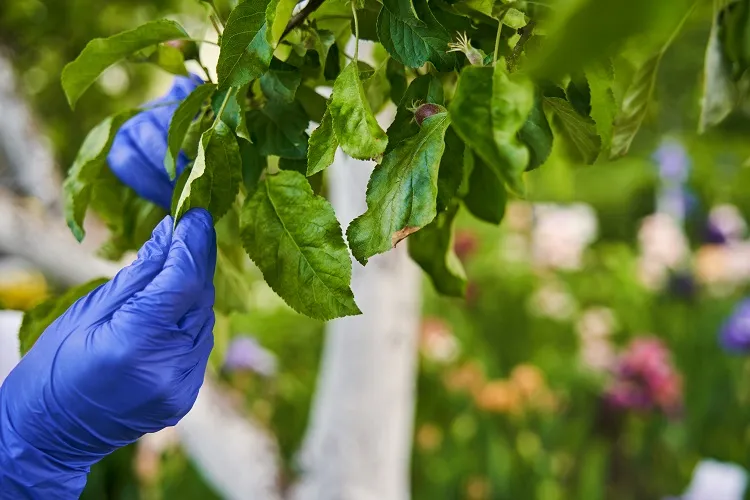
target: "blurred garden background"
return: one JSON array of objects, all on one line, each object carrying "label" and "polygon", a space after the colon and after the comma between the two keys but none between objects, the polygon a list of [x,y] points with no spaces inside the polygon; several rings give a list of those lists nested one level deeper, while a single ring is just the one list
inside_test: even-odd
[{"label": "blurred garden background", "polygon": [[[425,278],[411,475],[414,500],[464,499],[469,500],[660,499],[685,494],[698,463],[710,459],[750,468],[750,350],[750,302],[745,303],[750,286],[750,109],[740,110],[721,125],[699,136],[697,132],[704,52],[710,28],[699,8],[663,59],[650,113],[627,158],[581,167],[557,150],[544,167],[527,174],[528,199],[510,201],[501,228],[461,219],[454,243],[468,274],[469,289],[466,300],[440,298]],[[206,5],[193,0],[3,0],[0,4],[0,56],[10,63],[18,95],[26,102],[62,176],[88,130],[110,112],[154,98],[170,85],[171,76],[151,66],[124,64],[110,69],[74,111],[70,111],[59,83],[60,70],[94,37],[109,35],[151,19],[173,15],[189,30],[206,29]],[[303,439],[321,356],[324,324],[293,313],[256,274],[256,281],[246,283],[251,312],[221,317],[217,326],[217,347],[213,362],[227,393],[278,437],[286,478],[295,475],[295,453]],[[92,471],[85,499],[220,499],[170,433],[122,449]],[[0,257],[0,307],[23,310],[64,290],[64,285],[18,255]],[[0,151],[0,176],[5,192],[28,195],[19,185]],[[648,51],[640,46],[623,51],[617,69],[630,72]],[[707,495],[703,500],[732,500]]]}]

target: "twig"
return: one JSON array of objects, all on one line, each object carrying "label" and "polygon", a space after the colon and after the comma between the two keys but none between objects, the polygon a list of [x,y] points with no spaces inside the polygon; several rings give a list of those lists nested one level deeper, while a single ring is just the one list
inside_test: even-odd
[{"label": "twig", "polygon": [[282,40],[295,28],[303,23],[305,19],[322,5],[325,0],[310,0],[300,11],[292,16],[280,38]]},{"label": "twig", "polygon": [[536,22],[532,20],[525,26],[519,29],[520,38],[512,50],[508,58],[507,63],[508,71],[512,72],[516,69],[520,56],[527,41],[531,38]]}]

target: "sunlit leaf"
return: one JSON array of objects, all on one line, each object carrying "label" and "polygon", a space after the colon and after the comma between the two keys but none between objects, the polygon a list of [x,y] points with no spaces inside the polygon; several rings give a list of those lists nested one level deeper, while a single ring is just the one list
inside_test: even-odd
[{"label": "sunlit leaf", "polygon": [[544,97],[544,104],[547,109],[558,117],[561,125],[561,131],[564,135],[576,149],[585,163],[593,163],[598,156],[601,148],[601,140],[597,134],[595,122],[589,117],[579,114],[567,100],[555,97]]},{"label": "sunlit leaf", "polygon": [[164,160],[164,165],[171,179],[175,178],[176,168],[176,162],[185,137],[191,124],[201,109],[204,103],[213,93],[216,86],[210,83],[206,83],[196,88],[180,103],[171,119],[168,133],[167,144],[167,151]]}]

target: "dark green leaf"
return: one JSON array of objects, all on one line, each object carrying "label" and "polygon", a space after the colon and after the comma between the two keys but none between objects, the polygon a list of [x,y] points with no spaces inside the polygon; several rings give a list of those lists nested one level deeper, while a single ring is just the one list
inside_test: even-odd
[{"label": "dark green leaf", "polygon": [[61,296],[49,299],[43,302],[25,313],[19,332],[20,350],[22,356],[26,354],[30,350],[46,328],[73,305],[78,299],[107,282],[107,278],[99,278],[78,286],[73,287],[69,289]]},{"label": "dark green leaf", "polygon": [[517,134],[524,124],[533,106],[534,98],[533,87],[525,80],[507,75],[499,64],[494,69],[490,67],[467,67],[461,72],[454,97],[449,108],[453,125],[459,136],[517,192],[522,192],[521,175],[529,164],[529,153],[525,146],[518,140]]},{"label": "dark green leaf", "polygon": [[420,129],[414,118],[414,107],[422,103],[430,103],[443,105],[444,101],[443,90],[442,84],[439,79],[431,75],[421,75],[414,79],[410,84],[398,105],[396,116],[387,131],[389,142],[386,152],[390,151],[403,140],[409,137],[416,135]]},{"label": "dark green leaf", "polygon": [[[201,110],[205,101],[211,96],[216,88],[214,84],[207,83],[197,87],[180,103],[171,119],[168,133],[167,144],[167,151],[164,160],[164,166],[170,177],[170,179],[174,179],[176,172],[176,163],[179,153],[189,129],[195,118]],[[196,128],[200,125],[196,123]]]},{"label": "dark green leaf", "polygon": [[[228,89],[219,91],[213,94],[211,104],[214,115],[218,114],[224,104],[224,107],[220,119],[231,129],[235,131],[236,135],[246,140],[250,140],[250,136],[247,128],[246,115],[248,106],[247,99],[247,94],[250,83],[238,88],[233,87]],[[229,93],[229,97],[225,105],[224,101]]]},{"label": "dark green leaf", "polygon": [[368,103],[356,64],[350,63],[341,73],[334,83],[333,92],[328,109],[332,118],[333,129],[342,149],[351,157],[359,159],[373,159],[384,153],[389,138],[377,122]]},{"label": "dark green leaf", "polygon": [[242,176],[247,196],[252,196],[256,190],[261,176],[267,165],[267,158],[260,155],[256,146],[248,141],[240,139],[238,141],[239,150],[242,163]]},{"label": "dark green leaf", "polygon": [[371,110],[376,114],[380,112],[383,108],[390,100],[390,84],[386,74],[386,64],[381,64],[379,68],[372,73],[363,83],[366,97]]},{"label": "dark green leaf", "polygon": [[218,119],[212,128],[208,130],[202,135],[198,155],[190,171],[189,176],[177,202],[174,217],[176,224],[188,209],[199,207],[207,209],[211,214],[215,222],[219,220],[232,205],[239,190],[239,186],[242,181],[242,161],[234,134],[229,127]]},{"label": "dark green leaf", "polygon": [[99,179],[102,168],[106,168],[106,158],[117,131],[121,125],[136,114],[138,110],[129,110],[110,117],[101,122],[90,131],[83,143],[63,185],[65,212],[67,223],[77,240],[82,241],[85,235],[83,224],[85,216],[91,197],[92,186]]},{"label": "dark green leaf", "polygon": [[201,135],[213,124],[213,117],[208,112],[209,106],[204,106],[199,113],[198,117],[190,123],[182,143],[181,149],[186,156],[191,160],[195,159],[197,155]]},{"label": "dark green leaf", "polygon": [[438,170],[445,146],[444,135],[450,123],[447,112],[441,112],[426,118],[423,122],[419,134],[403,141],[384,157],[381,165],[375,168],[368,184],[366,197],[368,209],[365,213],[354,220],[347,230],[347,236],[354,257],[364,265],[371,256],[388,251],[400,241],[431,222],[437,213],[436,204],[438,189]]},{"label": "dark green leaf", "polygon": [[407,81],[404,66],[392,58],[389,58],[386,64],[386,75],[390,83],[391,93],[390,91],[391,100],[395,103],[400,103],[407,89]]},{"label": "dark green leaf", "polygon": [[238,5],[231,13],[221,39],[220,55],[217,64],[217,72],[220,88],[226,88],[230,86],[239,87],[261,76],[268,68],[271,62],[274,48],[271,27],[275,18],[275,13],[278,0],[248,0]]},{"label": "dark green leaf", "polygon": [[296,172],[282,170],[276,175],[266,177],[253,197],[249,199],[242,211],[241,222],[241,235],[244,247],[250,257],[260,269],[271,288],[295,310],[311,317],[326,320],[360,313],[350,289],[351,271],[351,260],[332,207],[326,200],[314,194],[306,178]]},{"label": "dark green leaf", "polygon": [[268,101],[264,107],[259,110],[254,110],[248,113],[247,121],[253,142],[258,146],[259,153],[264,156],[278,156],[293,159],[302,159],[306,157],[308,137],[305,132],[309,123],[309,119],[300,105],[297,101],[290,104],[278,101]]},{"label": "dark green leaf", "polygon": [[383,0],[383,7],[387,9],[393,16],[407,24],[415,26],[425,26],[425,23],[418,18],[416,10],[411,0]]},{"label": "dark green leaf", "polygon": [[301,78],[298,71],[276,70],[269,70],[261,77],[260,82],[261,88],[265,96],[269,99],[289,103],[293,102],[297,91],[301,82]]},{"label": "dark green leaf", "polygon": [[332,164],[338,147],[338,141],[334,133],[330,112],[326,111],[320,124],[313,132],[310,137],[307,155],[307,168],[306,175],[310,176],[322,171]]},{"label": "dark green leaf", "polygon": [[545,162],[551,153],[553,142],[553,134],[543,109],[541,93],[537,93],[533,107],[526,121],[518,134],[519,139],[526,145],[529,151],[529,163],[526,170],[532,170],[537,168]]},{"label": "dark green leaf", "polygon": [[507,196],[503,183],[495,172],[485,164],[481,158],[467,151],[465,156],[470,165],[464,167],[471,172],[469,177],[468,190],[464,198],[464,204],[473,215],[479,219],[492,224],[500,224],[504,216]]},{"label": "dark green leaf", "polygon": [[436,290],[443,295],[461,297],[465,295],[467,283],[465,272],[461,263],[454,251],[453,223],[458,210],[458,204],[438,215],[434,221],[410,237],[408,244],[409,255],[429,276]]},{"label": "dark green leaf", "polygon": [[311,121],[319,123],[321,122],[327,109],[327,100],[313,89],[307,86],[303,85],[298,88],[297,93],[298,101]]},{"label": "dark green leaf", "polygon": [[415,0],[414,6],[420,19],[424,22],[425,26],[413,25],[395,16],[386,8],[382,9],[378,18],[377,27],[380,41],[392,57],[406,66],[415,68],[420,67],[428,61],[432,62],[439,71],[451,71],[456,67],[457,61],[454,53],[448,52],[448,44],[451,40],[451,34],[441,26],[432,13],[426,0]]},{"label": "dark green leaf", "polygon": [[174,21],[164,20],[160,20],[147,23],[132,30],[123,32],[108,38],[98,38],[91,40],[75,60],[63,67],[61,82],[69,104],[73,108],[80,97],[105,69],[132,54],[147,47],[166,41],[181,38],[188,38],[187,34],[181,26]]},{"label": "dark green leaf", "polygon": [[450,128],[446,131],[445,138],[445,150],[442,156],[439,169],[437,203],[437,210],[441,212],[447,209],[456,195],[464,177],[464,144],[452,128]]}]

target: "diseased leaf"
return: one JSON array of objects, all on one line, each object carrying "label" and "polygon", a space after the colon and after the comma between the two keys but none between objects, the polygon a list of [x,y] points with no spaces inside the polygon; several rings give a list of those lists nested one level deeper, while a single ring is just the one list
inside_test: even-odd
[{"label": "diseased leaf", "polygon": [[467,208],[475,217],[486,222],[497,225],[501,222],[504,216],[507,199],[506,191],[502,181],[494,171],[484,163],[481,158],[468,151],[464,155],[470,165],[465,165],[465,170],[470,171],[468,190],[464,198],[464,203]]},{"label": "diseased leaf", "polygon": [[601,148],[601,141],[596,132],[596,125],[590,117],[580,115],[572,106],[569,102],[561,98],[553,97],[544,97],[544,103],[547,108],[559,118],[562,131],[567,138],[580,154],[584,162],[589,164],[594,162],[598,156]]},{"label": "diseased leaf", "polygon": [[394,15],[386,8],[382,9],[377,21],[379,40],[394,59],[406,66],[414,68],[420,67],[428,61],[432,62],[439,71],[451,71],[457,66],[457,60],[455,54],[448,51],[448,44],[452,38],[449,32],[436,20],[429,7],[426,0],[417,0],[413,3],[418,16],[425,26],[414,25]]},{"label": "diseased leaf", "polygon": [[436,290],[443,295],[461,297],[465,295],[467,283],[465,272],[461,263],[454,251],[453,223],[458,210],[458,204],[437,216],[434,221],[413,235],[408,241],[408,250],[411,257],[429,276]]},{"label": "diseased leaf", "polygon": [[464,68],[460,75],[457,87],[449,109],[453,126],[460,137],[517,192],[522,192],[521,175],[529,164],[529,153],[525,146],[518,140],[517,134],[524,124],[533,106],[534,98],[534,91],[530,83],[515,76],[511,77],[502,69],[500,64],[494,68],[473,66]]},{"label": "diseased leaf", "polygon": [[705,55],[703,82],[703,92],[701,100],[701,112],[699,124],[699,133],[704,133],[707,129],[720,123],[730,114],[739,101],[739,90],[732,78],[730,63],[725,56],[725,51],[720,36],[721,29],[720,20],[722,2],[717,1],[710,35]]},{"label": "diseased leaf", "polygon": [[597,132],[601,140],[601,152],[599,156],[600,159],[610,147],[612,140],[615,120],[617,112],[617,105],[613,91],[614,77],[614,69],[610,60],[599,62],[590,65],[586,71],[591,97],[591,109],[590,116],[594,120]]},{"label": "diseased leaf", "polygon": [[443,90],[442,84],[439,79],[431,75],[420,75],[411,82],[398,105],[397,109],[397,113],[387,132],[389,142],[386,152],[390,151],[403,140],[409,137],[416,135],[420,129],[414,118],[414,114],[413,107],[421,103],[429,103],[443,105],[444,101]]},{"label": "diseased leaf", "polygon": [[529,151],[529,162],[526,168],[527,171],[533,170],[544,164],[551,152],[553,143],[553,134],[543,108],[542,94],[537,92],[535,98],[534,105],[526,121],[518,134],[519,139],[525,144]]},{"label": "diseased leaf", "polygon": [[342,149],[350,156],[362,160],[375,158],[384,153],[389,139],[377,122],[367,101],[356,63],[350,63],[340,74],[334,84],[332,97],[328,109],[332,118],[333,129]]},{"label": "diseased leaf", "polygon": [[336,151],[338,147],[338,141],[333,130],[332,119],[330,114],[327,110],[320,124],[311,134],[309,141],[307,156],[307,168],[306,175],[310,176],[322,171],[333,163]]},{"label": "diseased leaf", "polygon": [[219,58],[217,64],[217,71],[219,88],[224,89],[230,86],[238,87],[242,86],[265,73],[271,63],[274,47],[271,29],[275,18],[278,0],[247,0],[232,10],[222,35]]},{"label": "diseased leaf", "polygon": [[623,156],[628,152],[632,143],[646,116],[648,109],[656,84],[659,67],[664,54],[681,30],[684,24],[692,12],[691,8],[684,16],[672,34],[660,50],[646,61],[637,71],[623,98],[622,106],[615,121],[610,154],[611,159]]},{"label": "diseased leaf", "polygon": [[76,59],[65,66],[62,72],[61,82],[70,106],[74,108],[77,101],[86,90],[99,76],[105,69],[139,50],[170,40],[189,37],[178,23],[168,20],[159,20],[147,23],[132,30],[126,31],[107,38],[96,38],[90,41]]},{"label": "diseased leaf", "polygon": [[436,204],[438,189],[438,170],[445,146],[444,135],[450,123],[447,112],[441,112],[424,119],[419,134],[403,141],[383,158],[382,164],[375,168],[368,184],[366,197],[368,209],[365,213],[354,220],[347,230],[347,237],[354,257],[363,265],[374,255],[387,251],[403,239],[431,222],[437,213]]},{"label": "diseased leaf", "polygon": [[180,104],[177,108],[170,122],[167,141],[167,151],[164,160],[164,166],[169,175],[170,179],[174,179],[176,172],[176,163],[179,153],[192,122],[199,113],[202,108],[204,103],[213,93],[216,88],[214,84],[206,83],[195,88]]},{"label": "diseased leaf", "polygon": [[20,352],[22,356],[28,352],[46,329],[50,325],[60,316],[72,306],[77,300],[108,281],[106,278],[99,278],[77,286],[70,288],[61,296],[48,299],[38,305],[25,313],[19,330]]},{"label": "diseased leaf", "polygon": [[337,220],[332,207],[324,198],[314,195],[306,178],[297,172],[281,170],[278,174],[266,177],[254,195],[246,202],[241,215],[241,236],[244,247],[250,257],[260,269],[271,288],[295,310],[314,318],[326,320],[360,313],[350,288],[351,274],[351,261]]},{"label": "diseased leaf", "polygon": [[445,149],[440,162],[438,181],[437,207],[438,213],[446,210],[456,195],[464,177],[464,144],[452,128],[447,129],[444,140],[445,144]]},{"label": "diseased leaf", "polygon": [[129,110],[110,117],[101,122],[90,131],[82,145],[63,185],[65,212],[67,223],[77,240],[82,241],[85,235],[83,224],[85,216],[91,197],[92,186],[99,178],[101,171],[106,165],[106,158],[117,131],[127,120],[137,114],[139,110]]},{"label": "diseased leaf", "polygon": [[215,223],[227,212],[232,205],[239,190],[239,186],[242,181],[242,163],[237,142],[231,129],[223,122],[217,119],[213,127],[202,135],[197,157],[190,171],[189,176],[177,202],[174,215],[175,225],[189,209],[199,207],[207,209],[211,214]]}]

